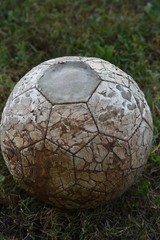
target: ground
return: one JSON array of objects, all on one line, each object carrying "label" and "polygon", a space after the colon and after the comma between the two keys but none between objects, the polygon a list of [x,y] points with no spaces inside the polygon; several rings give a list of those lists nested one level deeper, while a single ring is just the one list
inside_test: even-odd
[{"label": "ground", "polygon": [[89,1],[54,0],[36,1],[32,0],[20,1],[7,0],[0,3],[0,70],[0,111],[1,113],[12,88],[21,77],[33,67],[45,60],[66,55],[92,56],[104,59],[116,65],[133,77],[144,92],[152,113],[154,125],[154,137],[152,150],[147,164],[142,176],[135,185],[131,188],[119,199],[108,205],[91,210],[71,211],[61,211],[48,205],[38,201],[30,196],[14,182],[5,165],[1,154],[0,159],[0,239],[5,240],[18,239],[35,240],[39,239],[58,240],[115,240],[124,239],[155,240],[160,239],[160,79],[159,75],[160,43],[160,1],[153,0],[149,1],[143,0],[129,1],[109,0]]}]

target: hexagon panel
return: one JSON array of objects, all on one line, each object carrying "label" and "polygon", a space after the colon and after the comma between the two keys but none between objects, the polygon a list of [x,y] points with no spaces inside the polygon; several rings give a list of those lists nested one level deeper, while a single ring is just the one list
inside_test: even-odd
[{"label": "hexagon panel", "polygon": [[128,88],[124,87],[124,86],[108,82],[102,82],[98,87],[92,96],[89,100],[88,105],[92,113],[96,123],[100,132],[110,136],[113,136],[125,140],[129,139],[129,138],[140,124],[142,119],[141,114],[134,97]]},{"label": "hexagon panel", "polygon": [[[131,164],[130,155],[130,151],[127,142],[120,140],[116,138],[107,137],[101,134],[100,134],[82,148],[79,152],[74,155],[74,161],[76,177],[76,184],[86,188],[92,189],[96,191],[103,192],[111,192],[120,180],[126,175],[129,168]],[[114,171],[112,170],[114,165]]]},{"label": "hexagon panel", "polygon": [[151,128],[146,121],[143,120],[140,126],[135,132],[129,141],[129,143],[131,154],[131,168],[138,168],[144,165],[147,161],[152,143],[153,132]]},{"label": "hexagon panel", "polygon": [[44,65],[43,63],[31,69],[28,73],[24,75],[21,79],[16,85],[14,88],[13,93],[13,98],[14,98],[29,90],[30,89],[35,87],[37,82],[39,79],[39,78],[43,76],[45,70],[46,70],[50,67],[46,65]]},{"label": "hexagon panel", "polygon": [[101,79],[101,80],[109,82],[113,82],[117,84],[123,85],[127,87],[131,86],[130,85],[130,80],[129,78],[130,76],[120,69],[114,65],[109,62],[105,61],[101,59],[91,58],[90,58],[86,60],[84,58],[83,62],[84,61],[93,69],[97,72]]},{"label": "hexagon panel", "polygon": [[47,139],[48,139],[64,148],[64,149],[69,150],[73,153],[74,153],[79,150],[86,144],[95,136],[97,135],[97,128],[89,111],[86,105],[86,104],[81,103],[83,104],[66,104],[53,106],[49,121],[47,133]]},{"label": "hexagon panel", "polygon": [[10,107],[6,107],[2,116],[2,132],[1,130],[2,145],[5,144],[9,146],[13,144],[15,148],[21,149],[42,139],[45,138],[50,113],[51,109],[51,104],[35,89],[31,89],[17,97],[9,102]]},{"label": "hexagon panel", "polygon": [[26,148],[21,151],[21,159],[23,175],[23,180],[26,185],[29,185],[33,192],[39,197],[45,195],[46,200],[50,196],[68,188],[69,187],[75,184],[75,177],[73,161],[73,155],[56,145],[47,140],[42,140]]}]

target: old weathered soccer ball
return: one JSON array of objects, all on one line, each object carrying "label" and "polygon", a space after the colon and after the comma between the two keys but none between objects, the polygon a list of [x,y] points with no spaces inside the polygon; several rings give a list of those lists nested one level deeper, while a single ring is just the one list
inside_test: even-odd
[{"label": "old weathered soccer ball", "polygon": [[44,62],[34,68],[23,77],[17,84],[13,90],[7,102],[3,112],[1,124],[1,147],[5,162],[14,178],[17,181],[28,191],[41,200],[62,208],[91,208],[111,201],[120,195],[133,184],[143,169],[146,163],[151,145],[152,137],[152,120],[150,110],[145,99],[144,95],[132,78],[124,72],[109,62],[97,58],[75,57],[63,57]]}]

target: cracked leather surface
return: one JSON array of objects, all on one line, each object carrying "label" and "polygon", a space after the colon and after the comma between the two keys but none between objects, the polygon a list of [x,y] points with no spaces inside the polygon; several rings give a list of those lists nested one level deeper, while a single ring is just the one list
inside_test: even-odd
[{"label": "cracked leather surface", "polygon": [[119,196],[134,183],[136,179],[141,173],[149,155],[152,139],[153,130],[151,113],[143,93],[139,88],[135,81],[127,74],[109,62],[97,58],[75,57],[63,57],[44,62],[31,70],[18,82],[9,97],[2,115],[1,126],[1,149],[7,166],[16,181],[20,182],[25,189],[38,198],[42,200],[62,208],[91,208],[108,202]]}]

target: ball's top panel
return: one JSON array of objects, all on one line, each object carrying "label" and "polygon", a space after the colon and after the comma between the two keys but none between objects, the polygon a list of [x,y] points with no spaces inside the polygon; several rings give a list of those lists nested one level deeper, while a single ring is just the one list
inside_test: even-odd
[{"label": "ball's top panel", "polygon": [[68,61],[66,62],[54,64],[48,69],[44,72],[44,75],[40,78],[38,82],[37,87],[42,94],[53,104],[64,103],[69,103],[86,102],[100,82],[100,79],[97,73],[90,68],[89,65],[83,62],[78,61],[76,62]]}]

